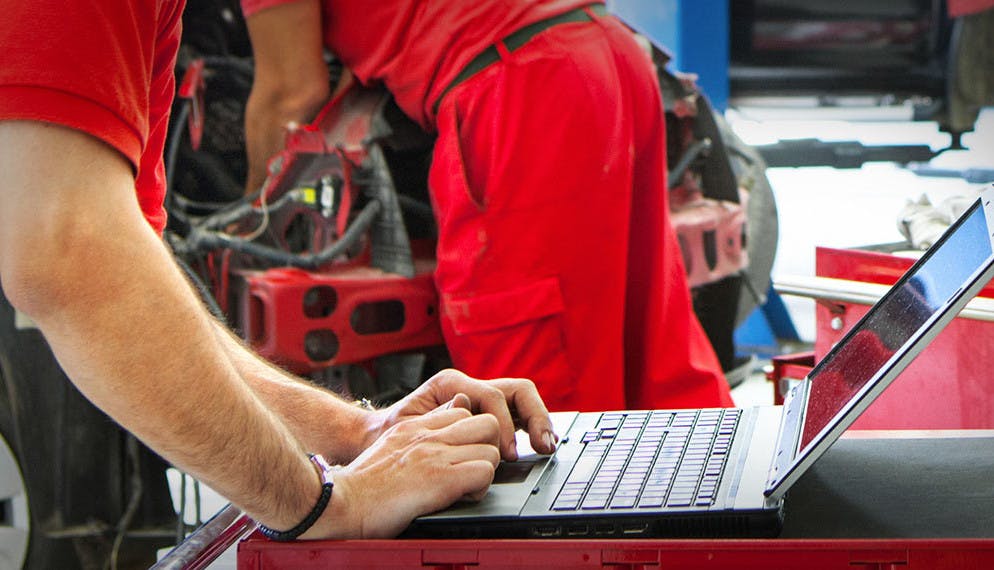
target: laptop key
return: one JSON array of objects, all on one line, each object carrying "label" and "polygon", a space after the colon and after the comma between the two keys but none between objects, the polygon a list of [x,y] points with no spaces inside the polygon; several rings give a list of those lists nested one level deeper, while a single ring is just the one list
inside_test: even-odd
[{"label": "laptop key", "polygon": [[573,499],[569,500],[557,500],[552,507],[552,510],[559,511],[576,510],[579,505],[579,499]]},{"label": "laptop key", "polygon": [[587,510],[598,509],[602,509],[606,507],[608,500],[606,496],[600,497],[602,496],[593,497],[588,495],[588,497],[582,502],[581,509]]},{"label": "laptop key", "polygon": [[613,509],[626,508],[634,508],[638,497],[632,496],[626,496],[620,497],[616,496],[611,502],[609,506]]}]

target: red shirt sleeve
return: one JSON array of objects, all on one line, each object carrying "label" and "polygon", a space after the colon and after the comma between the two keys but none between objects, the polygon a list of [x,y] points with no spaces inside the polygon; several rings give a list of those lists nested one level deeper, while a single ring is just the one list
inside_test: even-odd
[{"label": "red shirt sleeve", "polygon": [[300,0],[241,0],[241,6],[244,17],[248,17],[255,13],[267,8],[289,3]]},{"label": "red shirt sleeve", "polygon": [[0,120],[20,119],[55,123],[89,133],[121,152],[133,165],[136,175],[136,188],[143,211],[153,226],[160,231],[166,219],[161,205],[164,189],[162,154],[174,87],[173,70],[180,31],[181,0],[112,0],[104,2],[86,2],[78,0],[11,0],[4,5],[4,17],[0,19],[0,43],[4,52],[0,73]]}]

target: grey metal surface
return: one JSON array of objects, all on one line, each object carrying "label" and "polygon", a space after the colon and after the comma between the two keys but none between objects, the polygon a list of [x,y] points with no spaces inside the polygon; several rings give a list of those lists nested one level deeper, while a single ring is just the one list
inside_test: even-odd
[{"label": "grey metal surface", "polygon": [[990,476],[994,471],[994,437],[978,438],[922,438],[840,439],[791,489],[786,500],[786,515],[782,538],[994,538],[994,485]]}]

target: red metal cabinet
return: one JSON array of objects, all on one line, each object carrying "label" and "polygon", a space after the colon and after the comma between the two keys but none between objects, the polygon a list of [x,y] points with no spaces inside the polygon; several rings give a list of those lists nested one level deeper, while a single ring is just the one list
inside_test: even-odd
[{"label": "red metal cabinet", "polygon": [[[941,429],[990,428],[994,426],[994,323],[961,316],[952,321],[866,411],[853,425],[853,429]],[[914,262],[910,258],[867,250],[819,248],[816,254],[816,276],[888,285],[893,284]],[[835,302],[818,302],[816,306],[816,334],[814,358],[819,361],[868,310],[870,306]],[[989,284],[980,292],[981,297],[994,298],[994,288]]]}]

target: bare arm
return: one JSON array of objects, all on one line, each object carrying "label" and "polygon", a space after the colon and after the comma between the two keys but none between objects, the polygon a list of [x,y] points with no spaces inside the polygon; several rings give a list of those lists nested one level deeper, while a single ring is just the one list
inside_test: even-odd
[{"label": "bare arm", "polygon": [[[212,486],[260,522],[277,529],[291,529],[311,510],[320,492],[320,482],[301,445],[281,419],[260,398],[267,390],[251,391],[218,335],[217,325],[196,298],[162,242],[145,222],[138,207],[130,165],[114,150],[94,138],[71,129],[34,122],[0,121],[0,252],[0,279],[10,303],[36,321],[68,376],[91,401],[167,459]],[[370,447],[338,474],[330,505],[305,537],[389,537],[403,529],[415,516],[446,506],[463,495],[485,492],[498,460],[498,424],[491,414],[472,416],[468,410],[444,409],[407,420],[385,430]]]},{"label": "bare arm", "polygon": [[251,193],[259,189],[266,177],[266,162],[283,147],[286,124],[309,122],[330,97],[329,74],[323,58],[320,0],[301,0],[262,10],[246,19],[252,45],[255,67],[254,83],[246,106],[245,130],[248,164],[246,193]]},{"label": "bare arm", "polygon": [[[416,516],[445,506],[463,496],[485,492],[499,458],[497,446],[510,416],[500,391],[463,377],[431,385],[395,408],[359,415],[344,402],[275,373],[258,374],[256,357],[231,348],[195,295],[138,208],[130,165],[114,150],[94,138],[71,129],[34,122],[0,121],[0,260],[0,281],[9,300],[38,324],[68,376],[91,401],[167,459],[212,486],[259,521],[275,529],[291,529],[311,510],[320,491],[319,479],[304,455],[305,445],[293,434],[315,432],[347,441],[336,448],[346,455],[358,453],[357,445],[367,447],[339,473],[329,508],[305,537],[392,537]],[[479,398],[455,397],[485,412],[497,404],[497,412],[474,415],[465,409],[435,405],[453,389],[488,395]],[[373,441],[352,442],[338,430],[358,417],[366,418]],[[294,401],[308,411],[294,416]]]},{"label": "bare arm", "polygon": [[243,379],[256,393],[283,421],[309,451],[322,453],[330,462],[344,464],[350,462],[376,439],[385,427],[379,419],[335,394],[296,378],[266,362],[248,349],[221,324],[216,322],[218,338],[233,365]]},{"label": "bare arm", "polygon": [[241,381],[219,346],[208,316],[192,293],[161,242],[142,217],[135,196],[131,166],[117,152],[96,139],[70,129],[30,122],[0,122],[0,277],[9,300],[38,324],[65,371],[87,398],[169,460],[207,482],[259,520],[278,528],[291,528],[310,510],[320,486],[297,441],[250,391],[239,388]]}]

